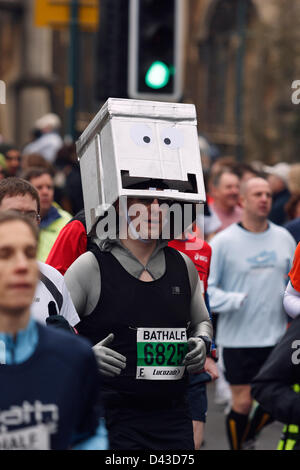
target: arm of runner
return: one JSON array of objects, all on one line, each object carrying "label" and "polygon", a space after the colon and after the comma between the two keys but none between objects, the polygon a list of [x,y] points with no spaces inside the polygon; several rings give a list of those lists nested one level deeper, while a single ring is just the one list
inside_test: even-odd
[{"label": "arm of runner", "polygon": [[212,248],[212,254],[210,268],[210,274],[208,280],[208,295],[209,295],[211,311],[221,314],[232,313],[239,310],[242,306],[246,299],[248,293],[242,292],[225,291],[221,286],[225,268],[223,260],[224,256],[223,250],[224,246],[221,245],[214,239],[211,244]]},{"label": "arm of runner", "polygon": [[66,318],[71,326],[75,326],[80,320],[72,300],[69,292],[66,286],[64,279],[63,278],[62,287],[63,302],[62,307],[60,313],[64,318]]},{"label": "arm of runner", "polygon": [[90,252],[86,252],[77,259],[67,270],[64,277],[66,285],[76,310],[80,318],[82,318],[88,315],[93,311],[97,304],[101,293],[101,277],[97,261],[94,255]]},{"label": "arm of runner", "polygon": [[[90,314],[95,308],[99,300],[101,292],[101,276],[98,263],[92,252],[86,252],[75,261],[66,272],[65,277],[65,281],[78,314],[82,318]],[[115,351],[106,346],[113,340],[113,333],[106,338],[95,345],[93,349],[96,357],[99,370],[103,375],[114,376],[119,375],[121,371],[126,365],[126,358]]]},{"label": "arm of runner", "polygon": [[293,385],[299,384],[299,360],[300,316],[292,321],[290,326],[281,340],[273,350],[255,378],[252,381],[252,395],[273,418],[284,423],[300,424],[300,394],[293,389]]},{"label": "arm of runner", "polygon": [[290,281],[289,282],[286,289],[284,294],[283,305],[286,312],[291,318],[295,318],[300,315],[300,292],[294,289]]}]

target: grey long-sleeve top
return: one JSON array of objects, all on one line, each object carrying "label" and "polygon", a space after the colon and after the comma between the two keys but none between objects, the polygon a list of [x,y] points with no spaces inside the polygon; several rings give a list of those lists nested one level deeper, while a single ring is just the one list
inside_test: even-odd
[{"label": "grey long-sleeve top", "polygon": [[[81,319],[82,318],[89,315],[95,308],[99,300],[101,293],[101,275],[96,258],[92,252],[86,252],[77,259],[69,268],[65,274],[65,281],[76,309]],[[142,265],[140,261],[118,240],[106,241],[99,244],[100,249],[110,252],[131,275],[139,279],[143,271],[147,271],[155,281],[164,275],[166,267],[165,257],[163,249],[167,243],[165,242],[158,243],[149,260],[146,266]],[[189,332],[189,337],[202,335],[212,339],[213,329],[203,298],[198,274],[191,260],[186,254],[180,253],[186,262],[189,278],[191,290],[191,324]]]}]

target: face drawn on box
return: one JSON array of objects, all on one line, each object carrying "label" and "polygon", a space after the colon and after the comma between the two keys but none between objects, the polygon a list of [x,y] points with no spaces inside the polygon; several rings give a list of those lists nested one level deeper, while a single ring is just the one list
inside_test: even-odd
[{"label": "face drawn on box", "polygon": [[197,137],[194,127],[189,125],[156,120],[147,119],[143,121],[116,119],[112,124],[115,140],[115,152],[120,170],[123,189],[130,188],[135,185],[149,182],[150,187],[158,187],[184,193],[192,193],[197,194],[200,190],[202,182],[198,175],[202,173]]}]

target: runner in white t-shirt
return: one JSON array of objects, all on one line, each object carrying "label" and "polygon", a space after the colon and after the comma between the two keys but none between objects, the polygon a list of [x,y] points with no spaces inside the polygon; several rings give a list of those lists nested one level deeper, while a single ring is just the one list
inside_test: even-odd
[{"label": "runner in white t-shirt", "polygon": [[[55,304],[54,313],[62,315],[72,327],[80,321],[62,275],[54,268],[39,261],[40,275],[41,279],[39,283],[35,294],[34,301],[31,308],[31,312],[34,318],[44,323],[49,315],[49,303]],[[1,181],[0,188],[0,212],[11,210],[23,213],[34,221],[38,225],[40,218],[39,214],[40,206],[39,195],[35,188],[28,182],[20,178],[14,177],[10,177]]]},{"label": "runner in white t-shirt", "polygon": [[39,281],[31,308],[31,313],[34,319],[43,323],[45,322],[49,314],[48,309],[49,302],[54,301],[56,305],[57,313],[63,316],[71,326],[75,326],[80,320],[73,303],[63,277],[55,268],[39,261],[38,262],[41,274],[43,275],[42,280]]}]

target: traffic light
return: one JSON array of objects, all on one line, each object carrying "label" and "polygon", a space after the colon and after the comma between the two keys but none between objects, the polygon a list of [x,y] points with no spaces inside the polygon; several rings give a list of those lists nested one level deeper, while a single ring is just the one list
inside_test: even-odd
[{"label": "traffic light", "polygon": [[183,38],[183,0],[130,0],[129,17],[129,57],[128,80],[128,96],[132,98],[168,101],[179,101],[182,94],[182,60]]},{"label": "traffic light", "polygon": [[127,94],[128,40],[129,0],[99,0],[100,20],[99,25],[99,29],[96,36],[95,79],[95,97],[97,101],[106,101],[108,97],[128,98]]}]

